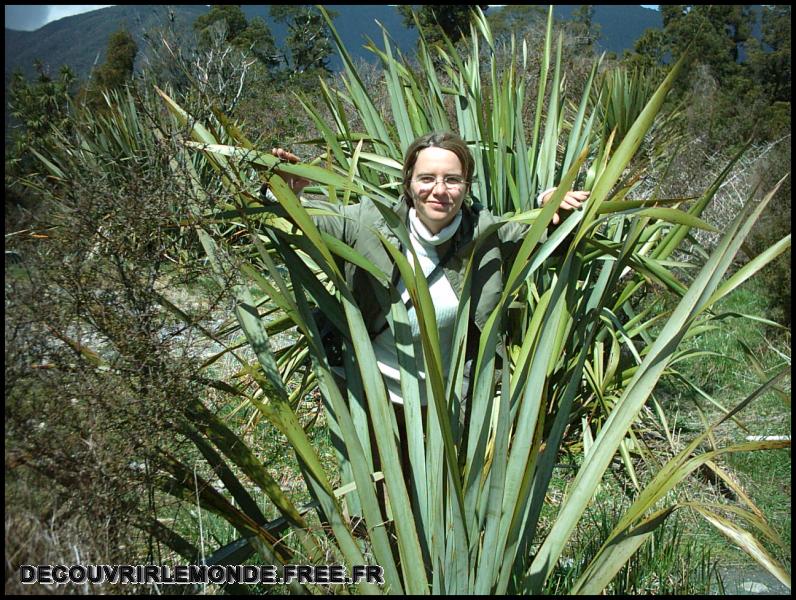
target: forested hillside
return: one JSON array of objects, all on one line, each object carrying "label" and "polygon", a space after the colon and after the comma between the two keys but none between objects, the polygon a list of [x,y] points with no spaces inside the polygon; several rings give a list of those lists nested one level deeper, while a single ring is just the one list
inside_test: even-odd
[{"label": "forested hillside", "polygon": [[[34,61],[38,58],[54,71],[63,64],[69,65],[80,79],[86,79],[93,65],[102,63],[110,35],[122,27],[130,31],[142,51],[137,62],[139,69],[143,63],[146,48],[145,37],[156,29],[168,26],[178,32],[187,44],[193,43],[187,35],[197,17],[207,14],[210,9],[199,5],[118,5],[58,20],[32,32],[5,30],[5,77],[18,68],[29,76],[35,74]],[[337,13],[333,22],[344,25],[338,27],[342,39],[353,57],[371,61],[376,57],[363,48],[367,38],[379,41],[382,35],[378,22],[387,29],[396,47],[405,52],[412,50],[417,40],[417,32],[406,25],[403,17],[396,7],[369,5],[328,7]],[[662,24],[659,12],[638,6],[614,6],[596,5],[592,19],[599,29],[598,42],[600,48],[620,55],[626,50],[631,50],[636,39],[648,28],[660,28]],[[242,10],[247,19],[261,18],[279,48],[283,48],[289,33],[289,23],[273,18],[267,5],[243,5]],[[571,19],[574,5],[555,6],[555,17],[563,21]],[[504,10],[500,7],[492,7],[487,12],[491,20],[499,19]],[[330,68],[336,72],[343,66],[334,52],[330,58]]]}]

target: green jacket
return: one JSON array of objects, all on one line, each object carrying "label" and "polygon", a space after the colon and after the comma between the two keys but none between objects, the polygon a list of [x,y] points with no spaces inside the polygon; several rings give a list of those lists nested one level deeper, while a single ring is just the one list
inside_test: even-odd
[{"label": "green jacket", "polygon": [[[453,244],[453,253],[444,266],[444,273],[457,295],[461,297],[467,264],[475,248],[474,276],[471,287],[471,321],[482,331],[490,314],[498,304],[504,285],[504,269],[510,268],[519,247],[528,230],[527,225],[505,224],[483,235],[500,220],[478,204],[469,206],[463,204],[461,224],[455,235],[437,251],[444,257],[449,250],[448,244]],[[324,202],[304,202],[305,206],[332,210],[340,215],[316,215],[313,220],[319,229],[344,242],[373,263],[384,272],[391,275],[393,283],[398,282],[398,270],[376,233],[380,233],[403,252],[404,248],[397,237],[390,229],[372,200],[364,199],[360,203],[342,207]],[[385,284],[355,265],[346,262],[345,269],[346,281],[359,305],[364,320],[372,335],[380,330],[390,306],[389,292]],[[408,226],[409,205],[403,199],[393,209],[398,217]]]}]

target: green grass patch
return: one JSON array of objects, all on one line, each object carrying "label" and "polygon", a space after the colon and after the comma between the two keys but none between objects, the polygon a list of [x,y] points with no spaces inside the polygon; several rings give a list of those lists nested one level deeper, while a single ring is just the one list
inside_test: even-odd
[{"label": "green grass patch", "polygon": [[[720,302],[716,308],[716,314],[735,314],[720,321],[721,326],[685,343],[684,347],[708,351],[712,355],[680,361],[676,366],[681,376],[722,406],[731,409],[779,371],[790,368],[790,330],[765,324],[743,315],[768,319],[777,314],[775,305],[763,283],[754,277]],[[784,548],[769,542],[762,536],[758,536],[770,553],[789,570],[791,561],[791,453],[789,449],[728,454],[717,462],[743,489],[784,543]],[[717,446],[743,443],[752,437],[791,436],[790,377],[782,380],[777,390],[766,393],[748,406],[737,417],[737,422],[728,421],[715,432]],[[661,384],[659,395],[671,425],[676,415],[676,429],[685,441],[704,429],[704,423],[716,422],[722,411],[702,394],[682,382],[669,380]],[[753,560],[702,519],[692,514],[684,521],[689,539],[713,548],[715,557],[723,567],[759,568]],[[724,483],[706,478],[696,478],[688,483],[685,489],[690,498],[745,505]]]},{"label": "green grass patch", "polygon": [[[641,594],[672,595],[695,594],[705,595],[720,584],[716,563],[707,547],[691,544],[686,537],[686,528],[680,517],[675,514],[653,533],[651,537],[621,569],[606,589],[606,593],[612,595],[636,595]],[[604,491],[596,497],[581,521],[575,534],[547,582],[544,591],[545,595],[567,594],[587,566],[596,555],[603,541],[610,533],[629,504],[616,490],[606,491],[603,485]]]}]

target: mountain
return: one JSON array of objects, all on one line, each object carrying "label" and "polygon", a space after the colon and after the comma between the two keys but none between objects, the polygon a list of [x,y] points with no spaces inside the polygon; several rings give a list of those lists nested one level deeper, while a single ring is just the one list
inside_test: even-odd
[{"label": "mountain", "polygon": [[[126,27],[133,35],[139,46],[138,68],[143,62],[145,49],[148,45],[144,35],[153,28],[170,26],[185,39],[190,39],[194,19],[210,9],[204,5],[118,5],[57,20],[33,32],[5,30],[5,66],[6,82],[13,69],[20,69],[30,77],[34,74],[34,60],[39,57],[55,74],[62,64],[69,64],[81,79],[86,78],[94,65],[103,63],[108,37],[121,27]],[[353,58],[374,62],[374,55],[363,47],[368,36],[379,47],[383,47],[382,29],[375,22],[383,24],[392,38],[392,43],[404,53],[412,53],[418,37],[416,30],[406,28],[396,7],[387,5],[332,5],[327,8],[338,13],[334,20],[337,31]],[[660,13],[638,6],[596,5],[594,21],[601,26],[602,36],[598,43],[603,49],[621,54],[626,49],[632,49],[634,42],[647,27],[662,27]],[[270,19],[267,5],[243,5],[243,10],[249,20],[258,15],[265,20],[274,35],[277,45],[281,45],[287,34],[287,27]],[[556,19],[568,19],[576,5],[559,5],[553,8]],[[343,68],[340,59],[335,55],[329,62],[333,71]],[[493,6],[487,14],[501,9]]]},{"label": "mountain", "polygon": [[[36,73],[33,64],[35,59],[40,59],[49,67],[51,75],[55,73],[62,64],[69,64],[80,79],[86,79],[93,66],[103,63],[109,37],[120,28],[127,28],[133,35],[141,51],[147,46],[144,33],[156,27],[164,27],[171,23],[168,9],[163,5],[118,5],[60,19],[31,32],[17,31],[6,29],[5,60],[6,81],[14,68],[20,68],[27,76]],[[180,17],[174,19],[173,25],[181,34],[192,33],[192,20],[208,11],[208,7],[201,5],[183,5],[171,11]]]},{"label": "mountain", "polygon": [[[69,64],[81,79],[86,78],[94,65],[103,63],[108,37],[123,26],[129,30],[140,48],[136,64],[137,69],[143,62],[145,49],[149,46],[144,34],[156,28],[173,27],[183,39],[189,39],[193,33],[193,23],[197,16],[208,13],[209,7],[202,5],[118,5],[57,20],[31,32],[5,29],[5,67],[6,81],[13,69],[20,69],[29,77],[35,73],[34,60],[40,58],[54,74],[62,64]],[[382,47],[382,29],[376,24],[377,19],[389,31],[395,45],[405,52],[414,49],[418,33],[403,26],[403,21],[396,7],[371,5],[333,5],[326,8],[339,14],[333,19],[338,33],[354,59],[373,60],[374,55],[363,48],[367,36]],[[249,20],[258,15],[265,20],[273,34],[277,45],[281,46],[288,33],[287,25],[271,20],[268,5],[243,5],[242,9]],[[330,66],[334,71],[343,68],[340,59],[335,55],[330,61]],[[343,25],[354,22],[355,27]]]}]

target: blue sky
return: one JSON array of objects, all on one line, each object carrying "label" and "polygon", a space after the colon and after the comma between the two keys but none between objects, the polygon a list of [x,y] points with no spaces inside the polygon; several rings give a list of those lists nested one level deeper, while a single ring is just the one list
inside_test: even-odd
[{"label": "blue sky", "polygon": [[[54,20],[113,5],[5,5],[5,28],[28,31],[35,30]],[[657,9],[659,5],[641,5],[647,8]]]}]

